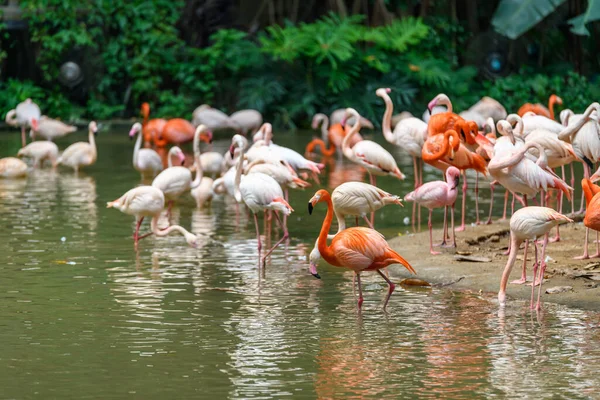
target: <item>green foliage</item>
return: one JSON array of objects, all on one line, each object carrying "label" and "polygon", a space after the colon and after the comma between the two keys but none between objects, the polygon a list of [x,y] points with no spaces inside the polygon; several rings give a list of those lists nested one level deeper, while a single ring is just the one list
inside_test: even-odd
[{"label": "green foliage", "polygon": [[567,0],[501,0],[492,20],[492,24],[496,31],[514,40],[533,27],[551,13],[559,6]]},{"label": "green foliage", "polygon": [[571,31],[577,34],[589,36],[590,34],[585,25],[590,22],[600,20],[600,0],[588,0],[588,6],[585,13],[569,20],[567,22],[572,25]]}]

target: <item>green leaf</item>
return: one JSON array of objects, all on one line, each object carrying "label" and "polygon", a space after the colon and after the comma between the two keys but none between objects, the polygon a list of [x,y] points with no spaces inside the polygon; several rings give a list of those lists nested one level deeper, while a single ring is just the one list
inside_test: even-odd
[{"label": "green leaf", "polygon": [[497,32],[511,39],[515,39],[522,35],[554,11],[559,6],[563,4],[566,0],[502,0],[496,10],[492,20],[492,24]]},{"label": "green leaf", "polygon": [[589,36],[590,33],[585,26],[587,23],[595,21],[600,19],[600,0],[588,0],[588,7],[585,13],[582,14],[567,21],[568,24],[572,25],[571,30],[574,34]]},{"label": "green leaf", "polygon": [[373,42],[378,46],[382,48],[396,51],[401,53],[406,51],[409,46],[418,44],[428,35],[429,29],[427,25],[423,23],[421,19],[410,17],[398,19],[391,24],[375,28],[365,33],[364,38],[367,41]]}]

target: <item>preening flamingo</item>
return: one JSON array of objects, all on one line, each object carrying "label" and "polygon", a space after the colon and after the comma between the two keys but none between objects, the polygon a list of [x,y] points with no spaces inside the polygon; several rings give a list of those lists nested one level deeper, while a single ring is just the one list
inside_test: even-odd
[{"label": "preening flamingo", "polygon": [[554,105],[557,104],[562,105],[563,103],[562,99],[555,94],[552,94],[549,98],[548,105],[548,109],[543,105],[539,103],[534,104],[530,103],[526,103],[521,106],[518,111],[517,114],[522,117],[528,112],[532,112],[538,115],[542,116],[555,120]]},{"label": "preening flamingo", "polygon": [[151,226],[151,232],[157,236],[166,236],[174,230],[182,234],[189,245],[193,247],[197,247],[197,237],[180,226],[176,225],[172,225],[166,228],[158,229],[158,219],[165,205],[165,198],[162,191],[152,186],[140,186],[130,190],[118,199],[107,203],[107,208],[115,208],[126,214],[135,216],[137,222],[134,237],[134,242],[136,246],[140,238],[143,238],[139,234],[140,227],[142,222],[145,217],[152,217]]},{"label": "preening flamingo", "polygon": [[57,164],[59,149],[55,143],[48,141],[37,141],[29,144],[22,148],[18,152],[17,157],[33,158],[33,164],[34,168],[43,166],[43,162],[47,160],[51,163],[52,167],[55,168]]},{"label": "preening flamingo", "polygon": [[[169,214],[175,200],[179,198],[184,193],[199,186],[201,181],[201,177],[198,173],[192,183],[192,173],[188,168],[181,166],[171,166],[161,172],[152,182],[152,186],[162,190],[168,205],[168,212]],[[183,164],[185,158],[180,148],[175,146],[169,152],[169,162],[173,154],[177,155]],[[195,136],[199,136],[199,140],[209,141],[209,137],[200,135],[206,129],[202,124],[195,131]],[[195,153],[195,164],[200,165],[199,159]]]},{"label": "preening flamingo", "polygon": [[[340,123],[345,120],[345,122],[352,126],[356,123],[356,119],[353,117],[346,117],[346,109],[341,108],[333,111],[330,116],[329,121],[332,126],[336,124]],[[361,126],[367,129],[374,129],[374,125],[371,121],[364,117],[360,116],[360,122]]]},{"label": "preening flamingo", "polygon": [[12,126],[16,126],[21,128],[22,147],[26,146],[26,128],[32,127],[32,123],[34,120],[38,121],[41,117],[41,112],[39,106],[28,97],[26,100],[18,104],[16,108],[7,112],[5,119],[6,123]]},{"label": "preening flamingo", "polygon": [[[238,203],[243,201],[253,213],[257,237],[258,246],[259,265],[264,265],[267,258],[279,244],[289,237],[289,234],[286,227],[282,222],[277,212],[281,212],[287,216],[294,210],[292,208],[284,198],[282,189],[275,179],[263,173],[258,172],[243,176],[242,175],[245,148],[247,145],[247,140],[242,136],[237,134],[233,137],[230,149],[232,156],[237,147],[239,154],[236,166],[236,172],[234,185],[234,197]],[[258,212],[269,210],[275,211],[276,218],[284,233],[281,239],[265,254],[264,258],[261,259],[261,251],[262,247],[257,216]]]},{"label": "preening flamingo", "polygon": [[31,126],[30,136],[34,141],[39,136],[47,140],[52,141],[65,136],[70,133],[75,132],[78,128],[75,126],[66,124],[61,121],[43,116],[38,120],[36,119],[32,119]]},{"label": "preening flamingo", "polygon": [[150,112],[150,108],[149,103],[145,102],[141,104],[141,113],[143,117],[142,128],[144,143],[145,146],[150,146],[154,141],[162,132],[167,122],[167,119],[159,118],[149,119]]},{"label": "preening flamingo", "polygon": [[88,126],[88,138],[89,142],[77,142],[66,148],[57,161],[59,164],[73,168],[76,173],[82,167],[93,165],[97,159],[97,150],[95,142],[95,136],[98,130],[97,125],[95,121],[91,121]]},{"label": "preening flamingo", "polygon": [[[515,212],[510,220],[510,251],[507,263],[502,275],[498,297],[499,303],[503,306],[506,302],[506,288],[511,271],[515,263],[520,244],[525,241],[533,240],[535,247],[535,260],[533,268],[533,277],[530,306],[533,309],[534,287],[539,283],[539,287],[536,309],[540,310],[540,302],[541,288],[546,267],[545,258],[545,253],[548,242],[548,234],[551,229],[562,222],[574,222],[570,218],[550,208],[544,207],[525,207]],[[536,239],[544,237],[542,252],[539,259],[538,254]],[[525,272],[527,261],[527,245],[523,258],[523,269]],[[523,278],[516,283],[521,283]],[[539,278],[537,274],[539,268]]]},{"label": "preening flamingo", "polygon": [[342,150],[344,155],[350,160],[358,164],[364,168],[369,172],[371,185],[376,185],[376,180],[375,175],[383,176],[387,175],[395,177],[401,180],[405,179],[405,175],[399,169],[393,156],[381,146],[373,141],[365,140],[359,142],[352,147],[349,146],[352,137],[357,134],[361,127],[360,122],[360,117],[357,111],[349,107],[346,111],[346,117],[354,116],[357,122],[352,127],[350,131],[345,137],[342,143]]},{"label": "preening flamingo", "polygon": [[17,178],[27,176],[27,164],[21,160],[17,158],[13,157],[7,157],[0,159],[0,178]]},{"label": "preening flamingo", "polygon": [[138,136],[134,148],[133,161],[133,165],[136,170],[141,173],[142,177],[146,176],[153,177],[163,170],[162,160],[159,154],[153,149],[141,149],[143,132],[142,124],[135,122],[130,130],[129,135],[130,139],[134,138],[137,133]]},{"label": "preening flamingo", "polygon": [[[451,207],[452,235],[453,246],[456,246],[454,223],[454,205],[458,193],[457,189],[460,177],[460,172],[456,167],[450,166],[446,171],[446,182],[442,181],[435,181],[426,183],[409,193],[404,198],[405,201],[414,201],[429,209],[429,217],[428,224],[430,240],[430,253],[434,255],[441,254],[433,250],[432,233],[432,209],[442,207]],[[444,230],[444,242],[446,234]]]},{"label": "preening flamingo", "polygon": [[243,110],[240,110],[233,113],[229,117],[233,124],[237,125],[239,128],[236,129],[245,136],[247,136],[248,132],[253,133],[260,128],[263,122],[262,114],[258,111],[253,109],[247,109]]},{"label": "preening flamingo", "polygon": [[[349,268],[354,271],[358,284],[359,291],[358,308],[362,307],[363,299],[360,275],[362,271],[376,270],[389,285],[388,293],[383,307],[384,311],[396,286],[380,270],[392,264],[402,264],[409,272],[416,273],[410,264],[389,246],[383,235],[373,229],[361,227],[354,227],[346,229],[336,234],[333,238],[330,245],[327,245],[327,240],[334,214],[331,195],[324,189],[318,191],[309,201],[308,208],[310,215],[317,203],[323,202],[327,203],[327,212],[318,239],[318,250],[325,261],[334,266]],[[315,268],[311,273],[316,277],[320,278]]]}]

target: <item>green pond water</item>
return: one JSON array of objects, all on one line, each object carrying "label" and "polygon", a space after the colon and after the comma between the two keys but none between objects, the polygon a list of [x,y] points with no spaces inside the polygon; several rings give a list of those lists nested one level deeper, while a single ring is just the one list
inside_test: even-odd
[{"label": "green pond water", "polygon": [[[441,289],[396,289],[385,314],[380,308],[387,289],[378,274],[364,273],[365,302],[362,313],[357,313],[350,272],[321,264],[321,281],[309,275],[306,259],[325,215],[321,204],[310,217],[305,206],[317,187],[291,193],[291,204],[296,210],[288,220],[292,239],[274,252],[264,271],[257,271],[256,240],[252,220],[243,212],[236,218],[233,201],[217,198],[210,209],[198,211],[192,198],[185,196],[173,211],[173,220],[200,235],[198,250],[187,247],[181,236],[144,239],[136,252],[132,239],[134,218],[104,206],[141,182],[131,165],[132,146],[124,130],[101,131],[97,138],[99,156],[97,164],[76,176],[67,169],[33,171],[27,179],[0,181],[0,398],[261,398],[569,398],[598,398],[600,385],[600,314],[545,303],[542,313],[531,312],[525,303],[513,300],[504,310],[484,297]],[[413,209],[408,205],[404,208],[390,206],[377,213],[376,225],[388,238],[411,229],[402,222]],[[332,161],[320,183],[329,189],[347,180],[366,179],[366,174],[346,162]],[[412,160],[394,149],[407,181],[379,178],[379,186],[402,196],[412,188]],[[1,157],[17,154],[20,138],[16,131],[0,133]],[[276,136],[276,142],[301,150],[312,132]],[[86,129],[58,141],[60,149],[77,140],[87,140]],[[489,203],[487,184],[482,184],[483,217]],[[498,190],[495,216],[501,215],[503,191]],[[230,141],[223,139],[214,142],[215,150],[225,151]],[[425,180],[439,179],[440,173],[426,169]],[[474,208],[470,200],[468,222],[473,220]],[[409,261],[418,255],[405,255]]]}]

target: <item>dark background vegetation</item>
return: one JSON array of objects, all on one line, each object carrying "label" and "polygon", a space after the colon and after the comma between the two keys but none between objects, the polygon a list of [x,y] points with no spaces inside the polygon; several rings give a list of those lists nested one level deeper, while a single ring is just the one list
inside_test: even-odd
[{"label": "dark background vegetation", "polygon": [[[192,109],[204,102],[228,112],[241,108],[255,108],[276,124],[288,126],[307,125],[310,115],[352,105],[374,121],[381,119],[383,104],[374,92],[377,87],[391,87],[397,111],[408,110],[420,115],[428,101],[440,91],[449,94],[457,110],[465,109],[484,95],[493,96],[513,112],[525,101],[546,103],[551,92],[562,96],[566,107],[580,111],[593,100],[599,100],[598,77],[600,62],[599,23],[593,21],[574,28],[567,22],[588,10],[588,0],[521,0],[537,7],[552,7],[533,28],[518,36],[518,30],[532,21],[531,15],[512,15],[511,0],[499,11],[499,1],[437,0],[133,0],[11,0],[19,10],[18,16],[4,19],[2,39],[0,97],[0,110],[6,111],[27,97],[32,97],[48,115],[65,119],[130,117],[138,114],[140,102],[149,101],[154,116],[191,118]],[[82,67],[82,79],[67,84],[60,79],[60,66],[71,60]],[[588,36],[572,33],[587,29]]]}]

